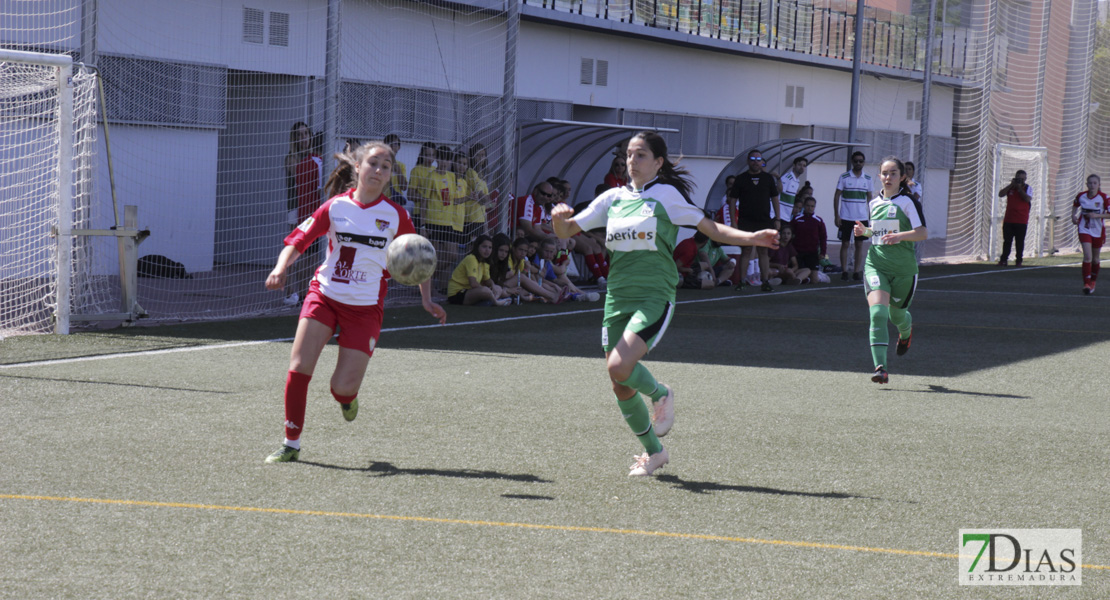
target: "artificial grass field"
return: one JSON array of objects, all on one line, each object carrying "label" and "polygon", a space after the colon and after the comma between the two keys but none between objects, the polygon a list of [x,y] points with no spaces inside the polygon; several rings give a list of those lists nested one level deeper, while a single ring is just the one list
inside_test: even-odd
[{"label": "artificial grass field", "polygon": [[[890,385],[872,384],[866,305],[859,283],[779,288],[779,292],[680,291],[675,319],[645,364],[677,392],[675,429],[664,439],[672,462],[648,479],[625,476],[639,445],[619,416],[600,356],[601,303],[497,308],[447,307],[450,327],[437,327],[419,307],[392,308],[360,394],[361,414],[347,424],[327,391],[336,346],[328,346],[312,381],[300,464],[263,464],[282,439],[282,390],[294,317],[0,339],[0,598],[1110,598],[1108,447],[1110,440],[1110,288],[1083,297],[1075,256],[1028,262],[1020,269],[981,264],[924,266],[912,309],[916,336],[906,357],[889,356]],[[960,528],[1081,528],[1083,583],[1080,587],[970,587],[957,585]]]}]

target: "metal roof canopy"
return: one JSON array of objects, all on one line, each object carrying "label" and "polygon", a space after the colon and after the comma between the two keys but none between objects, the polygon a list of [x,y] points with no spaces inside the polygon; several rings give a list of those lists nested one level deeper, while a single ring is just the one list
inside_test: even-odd
[{"label": "metal roof canopy", "polygon": [[782,175],[786,169],[792,168],[794,159],[800,156],[805,157],[811,165],[818,158],[840,149],[849,148],[868,148],[870,144],[862,143],[836,142],[808,139],[780,139],[763,142],[751,147],[739,154],[722,169],[706,194],[704,206],[706,211],[716,212],[720,207],[726,192],[724,180],[730,175],[737,175],[747,170],[747,155],[753,151],[759,151],[767,164],[765,170]]},{"label": "metal roof canopy", "polygon": [[572,205],[593,200],[595,187],[602,183],[610,168],[615,148],[640,131],[678,132],[674,129],[544,119],[520,124],[519,159],[517,178],[520,193],[529,193],[541,181],[553,176],[568,180],[573,189],[568,202]]}]

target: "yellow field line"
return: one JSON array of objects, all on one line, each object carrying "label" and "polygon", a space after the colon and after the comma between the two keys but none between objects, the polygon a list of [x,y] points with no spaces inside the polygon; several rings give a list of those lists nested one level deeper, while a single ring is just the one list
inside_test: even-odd
[{"label": "yellow field line", "polygon": [[[239,506],[209,505],[202,504],[87,498],[0,494],[0,499],[21,500],[33,500],[171,508],[182,508],[312,516],[319,516],[417,522],[495,527],[644,536],[751,544],[770,545],[804,548],[841,550],[859,552],[958,559],[959,554],[798,541],[776,540],[713,535],[581,526],[553,525],[393,515],[388,515]],[[1110,566],[1104,565],[1082,564],[1082,568],[1091,569],[1110,570]]]}]

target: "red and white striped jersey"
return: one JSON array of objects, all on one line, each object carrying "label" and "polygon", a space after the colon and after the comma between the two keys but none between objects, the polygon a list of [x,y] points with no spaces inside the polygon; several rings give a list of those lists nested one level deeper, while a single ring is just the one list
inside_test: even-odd
[{"label": "red and white striped jersey", "polygon": [[327,255],[323,264],[317,269],[313,279],[324,295],[331,299],[348,305],[363,306],[384,303],[389,275],[386,269],[386,249],[395,237],[416,231],[406,211],[383,195],[370,204],[364,205],[356,201],[352,189],[327,201],[285,238],[285,244],[295,246],[302,254],[316,238],[326,234],[328,241]]},{"label": "red and white striped jersey", "polygon": [[1088,234],[1093,238],[1101,238],[1104,234],[1104,219],[1093,219],[1086,216],[1088,214],[1095,214],[1106,213],[1108,197],[1101,190],[1091,199],[1085,191],[1078,194],[1073,203],[1073,207],[1081,207],[1078,226],[1078,234]]}]

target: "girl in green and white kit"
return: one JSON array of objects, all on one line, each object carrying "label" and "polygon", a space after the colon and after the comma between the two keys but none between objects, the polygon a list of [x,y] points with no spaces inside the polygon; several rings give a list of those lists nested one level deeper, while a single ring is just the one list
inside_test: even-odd
[{"label": "girl in green and white kit", "polygon": [[904,355],[909,349],[912,338],[912,320],[908,310],[917,285],[918,267],[915,252],[915,243],[926,239],[928,235],[920,203],[913,199],[906,185],[906,171],[903,162],[893,156],[883,159],[880,165],[880,180],[883,186],[881,193],[869,202],[870,227],[865,227],[857,221],[853,229],[854,236],[876,237],[870,246],[864,266],[864,288],[870,310],[870,345],[875,369],[871,380],[885,385],[889,380],[886,364],[889,341],[888,320],[895,325],[899,332],[897,355]]},{"label": "girl in green and white kit", "polygon": [[[575,216],[572,208],[561,203],[552,210],[552,225],[557,236],[566,239],[582,231],[606,226],[606,247],[611,259],[602,330],[602,346],[606,353],[607,367],[621,413],[646,450],[631,467],[630,476],[650,475],[670,460],[659,439],[670,430],[674,417],[674,392],[667,386],[658,382],[640,361],[661,339],[672,317],[678,273],[672,256],[680,226],[691,226],[724,245],[778,247],[778,232],[769,229],[750,234],[715,222],[687,200],[692,185],[686,171],[669,162],[664,138],[653,132],[640,132],[631,139],[626,153],[630,184],[606,191]],[[640,394],[650,397],[653,407],[650,413]]]}]

